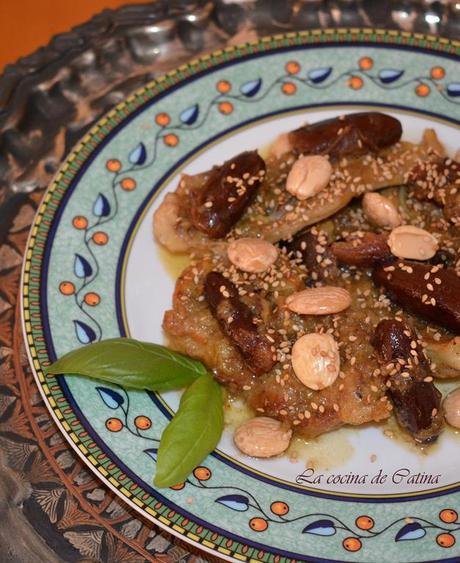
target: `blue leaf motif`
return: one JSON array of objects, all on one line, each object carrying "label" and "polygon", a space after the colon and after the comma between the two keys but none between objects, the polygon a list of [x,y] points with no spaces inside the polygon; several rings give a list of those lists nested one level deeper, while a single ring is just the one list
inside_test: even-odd
[{"label": "blue leaf motif", "polygon": [[332,71],[332,67],[321,67],[323,68],[318,68],[310,70],[307,75],[308,79],[312,82],[316,84],[318,84],[324,81],[331,75]]},{"label": "blue leaf motif", "polygon": [[140,142],[130,153],[128,158],[130,163],[136,165],[140,165],[144,164],[147,158],[147,151],[144,143]]},{"label": "blue leaf motif", "polygon": [[75,254],[74,267],[74,271],[77,277],[82,278],[86,278],[90,276],[93,272],[92,268],[89,262],[82,256],[78,254]]},{"label": "blue leaf motif", "polygon": [[404,70],[390,69],[383,69],[379,71],[378,76],[380,81],[384,84],[389,84],[396,81],[400,78],[401,78],[404,73]]},{"label": "blue leaf motif", "polygon": [[419,539],[425,536],[426,532],[424,528],[418,522],[414,522],[405,525],[398,531],[395,537],[396,542],[400,541],[413,540]]},{"label": "blue leaf motif", "polygon": [[303,529],[302,533],[306,533],[323,536],[331,536],[335,534],[336,530],[334,522],[330,520],[326,519],[323,519],[312,522]]},{"label": "blue leaf motif", "polygon": [[183,123],[187,125],[191,125],[196,122],[197,119],[199,114],[199,106],[200,105],[196,104],[194,106],[190,107],[182,112],[180,115],[180,119]]},{"label": "blue leaf motif", "polygon": [[74,320],[75,331],[78,339],[82,344],[88,344],[93,342],[96,340],[97,336],[94,330],[86,324],[78,320]]},{"label": "blue leaf motif", "polygon": [[255,96],[259,91],[262,85],[262,78],[261,80],[260,78],[255,80],[244,83],[240,88],[241,93],[245,96],[250,98],[251,97]]},{"label": "blue leaf motif", "polygon": [[104,387],[95,387],[103,401],[108,407],[112,409],[116,409],[124,403],[124,399],[121,394],[111,389]]},{"label": "blue leaf motif", "polygon": [[460,96],[460,83],[449,83],[446,89],[447,90],[447,94],[452,97],[456,97]]},{"label": "blue leaf motif", "polygon": [[111,208],[108,199],[100,192],[94,204],[93,209],[93,214],[98,217],[106,217],[110,215]]},{"label": "blue leaf motif", "polygon": [[233,510],[243,512],[248,510],[249,500],[248,498],[242,495],[227,495],[219,498],[215,500],[215,502],[223,505]]},{"label": "blue leaf motif", "polygon": [[145,449],[144,452],[145,453],[151,457],[156,463],[157,459],[157,455],[158,449],[156,448],[152,448],[148,449]]}]

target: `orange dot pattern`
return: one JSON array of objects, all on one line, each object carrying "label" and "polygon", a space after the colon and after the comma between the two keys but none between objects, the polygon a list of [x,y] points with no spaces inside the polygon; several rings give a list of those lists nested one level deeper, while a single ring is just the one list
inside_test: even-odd
[{"label": "orange dot pattern", "polygon": [[210,479],[212,475],[212,473],[208,468],[203,466],[198,466],[200,467],[196,467],[193,473],[196,479],[197,479],[201,481],[206,481]]},{"label": "orange dot pattern", "polygon": [[285,68],[286,72],[289,74],[295,74],[299,73],[301,68],[299,63],[296,61],[290,61],[286,63]]},{"label": "orange dot pattern", "polygon": [[355,552],[359,551],[362,547],[362,543],[360,539],[355,537],[349,537],[345,539],[344,538],[342,546],[343,544],[343,546],[346,550],[351,552]]},{"label": "orange dot pattern", "polygon": [[181,490],[185,487],[185,483],[178,483],[178,484],[171,486],[170,489],[175,490]]},{"label": "orange dot pattern", "polygon": [[297,86],[292,82],[284,82],[282,85],[282,92],[286,95],[293,95],[295,94],[297,90]]},{"label": "orange dot pattern", "polygon": [[178,145],[179,141],[179,139],[177,135],[171,133],[166,135],[163,138],[164,144],[170,147],[174,147]]},{"label": "orange dot pattern", "polygon": [[155,121],[158,125],[162,127],[166,127],[170,122],[171,121],[170,117],[167,113],[163,112],[161,112],[155,116]]},{"label": "orange dot pattern", "polygon": [[424,84],[419,84],[415,89],[415,93],[420,97],[425,97],[429,95],[431,91],[431,89],[428,85],[423,83]]},{"label": "orange dot pattern", "polygon": [[448,533],[442,533],[437,536],[436,541],[438,545],[444,548],[449,548],[453,546],[456,542],[455,538],[452,534]]},{"label": "orange dot pattern", "polygon": [[98,231],[93,234],[92,239],[94,243],[100,246],[106,245],[108,242],[109,238],[107,234],[102,231]]},{"label": "orange dot pattern", "polygon": [[359,529],[364,530],[369,530],[373,528],[375,523],[374,524],[374,520],[370,517],[365,515],[358,517],[355,522],[356,525]]},{"label": "orange dot pattern", "polygon": [[445,76],[445,70],[443,67],[437,66],[435,67],[433,67],[430,72],[431,77],[435,80],[440,80],[444,78]]},{"label": "orange dot pattern", "polygon": [[289,511],[289,506],[284,502],[280,501],[276,501],[271,504],[270,508],[273,513],[277,515],[282,516],[288,513]]},{"label": "orange dot pattern", "polygon": [[261,532],[265,531],[268,527],[268,523],[264,518],[257,517],[253,518],[249,521],[249,526],[252,530],[257,532]]},{"label": "orange dot pattern", "polygon": [[443,509],[439,514],[439,516],[440,520],[446,523],[455,523],[458,519],[458,512],[453,509]]},{"label": "orange dot pattern", "polygon": [[233,104],[227,101],[225,101],[220,103],[219,102],[218,108],[221,113],[225,115],[228,115],[232,113],[234,109],[234,108]]},{"label": "orange dot pattern", "polygon": [[152,427],[152,422],[150,418],[141,414],[134,419],[134,423],[137,428],[141,430],[147,430]]},{"label": "orange dot pattern", "polygon": [[121,420],[117,418],[110,418],[108,419],[107,419],[105,424],[107,429],[112,432],[118,432],[122,430],[123,426],[123,424]]},{"label": "orange dot pattern", "polygon": [[372,58],[368,57],[362,57],[359,61],[359,68],[362,70],[369,70],[373,68],[374,62]]},{"label": "orange dot pattern", "polygon": [[69,281],[65,281],[60,283],[59,289],[62,294],[67,296],[72,295],[75,293],[75,287],[73,283]]},{"label": "orange dot pattern", "polygon": [[132,191],[136,188],[137,184],[135,180],[132,178],[124,178],[121,182],[120,184],[122,189],[126,191]]},{"label": "orange dot pattern", "polygon": [[363,87],[364,83],[361,77],[357,76],[352,76],[348,81],[348,83],[349,87],[355,90],[359,90]]},{"label": "orange dot pattern", "polygon": [[86,229],[88,225],[88,221],[86,217],[82,216],[78,215],[80,216],[75,216],[72,221],[72,223],[73,227],[77,229],[82,230]]},{"label": "orange dot pattern", "polygon": [[115,173],[121,170],[121,162],[117,159],[109,159],[106,163],[106,167],[109,172]]},{"label": "orange dot pattern", "polygon": [[217,82],[216,87],[217,91],[223,94],[228,93],[231,89],[231,84],[229,81],[225,80],[221,80]]},{"label": "orange dot pattern", "polygon": [[99,295],[98,294],[93,292],[88,292],[84,297],[84,301],[87,305],[92,307],[96,306],[100,303],[101,299]]}]

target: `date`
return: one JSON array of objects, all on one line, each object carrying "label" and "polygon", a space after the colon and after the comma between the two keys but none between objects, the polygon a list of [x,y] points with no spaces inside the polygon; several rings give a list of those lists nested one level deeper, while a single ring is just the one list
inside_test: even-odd
[{"label": "date", "polygon": [[272,349],[272,345],[265,334],[265,327],[262,321],[257,322],[248,306],[240,299],[237,289],[234,284],[218,272],[212,271],[207,274],[204,286],[205,298],[211,311],[218,321],[222,330],[240,352],[251,370],[257,375],[270,371],[276,362]]},{"label": "date", "polygon": [[408,261],[399,260],[388,266],[379,266],[373,270],[373,278],[376,283],[383,286],[391,299],[405,309],[427,320],[432,321],[456,333],[460,332],[460,301],[458,297],[460,293],[460,279],[454,269]]},{"label": "date", "polygon": [[216,239],[225,237],[244,212],[253,199],[266,173],[266,164],[256,151],[246,151],[227,161],[222,165],[212,169],[202,189],[198,190],[192,201],[190,213],[190,219],[194,227],[212,238]]},{"label": "date", "polygon": [[370,232],[366,232],[347,240],[334,243],[331,246],[331,251],[336,260],[342,265],[364,267],[371,267],[377,264],[392,262],[394,258],[387,243],[387,236]]},{"label": "date", "polygon": [[289,133],[288,139],[295,153],[306,154],[328,154],[331,158],[335,159],[347,156],[354,156],[370,152],[376,152],[392,145],[400,140],[402,133],[401,123],[396,119],[388,115],[376,112],[363,112],[343,116],[319,122],[314,124],[301,127]]},{"label": "date", "polygon": [[388,389],[387,393],[394,407],[396,417],[399,425],[413,436],[417,443],[429,443],[436,440],[442,428],[443,420],[441,409],[441,403],[442,395],[432,382],[430,364],[415,332],[406,323],[393,319],[384,319],[377,325],[372,343],[385,370],[389,372],[387,385]]}]

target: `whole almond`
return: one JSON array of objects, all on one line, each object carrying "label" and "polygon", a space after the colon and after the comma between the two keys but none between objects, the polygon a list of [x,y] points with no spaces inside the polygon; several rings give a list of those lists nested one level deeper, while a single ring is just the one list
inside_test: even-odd
[{"label": "whole almond", "polygon": [[433,257],[437,251],[439,246],[437,239],[430,233],[423,229],[409,225],[403,225],[392,230],[388,239],[388,244],[393,255],[402,258],[418,260],[427,260]]},{"label": "whole almond", "polygon": [[286,189],[299,200],[304,200],[312,197],[324,189],[328,185],[332,172],[332,168],[330,162],[326,157],[319,155],[311,155],[299,158],[293,165],[288,175],[286,183]]},{"label": "whole almond", "polygon": [[364,213],[369,221],[373,224],[383,228],[387,227],[394,228],[401,224],[401,217],[395,205],[387,198],[377,193],[366,193],[363,198],[362,203]]},{"label": "whole almond", "polygon": [[310,288],[294,293],[287,297],[286,302],[286,306],[292,311],[299,314],[310,315],[325,315],[338,313],[346,309],[350,306],[352,301],[350,293],[347,290],[340,287],[328,286],[322,287]]},{"label": "whole almond", "polygon": [[296,341],[292,349],[291,361],[294,372],[298,379],[307,387],[314,390],[320,390],[332,385],[339,375],[340,367],[340,357],[337,343],[331,335],[327,334],[310,333],[303,336]]},{"label": "whole almond", "polygon": [[255,417],[245,422],[236,429],[234,436],[234,441],[239,450],[247,455],[255,457],[265,458],[275,456],[284,452],[289,446],[292,435],[292,430],[283,428],[281,422],[275,419],[267,417]]},{"label": "whole almond", "polygon": [[278,249],[272,244],[262,239],[254,238],[242,238],[231,242],[228,247],[227,252],[228,257],[231,263],[241,270],[250,273],[261,273],[267,270],[276,262],[278,255]]}]

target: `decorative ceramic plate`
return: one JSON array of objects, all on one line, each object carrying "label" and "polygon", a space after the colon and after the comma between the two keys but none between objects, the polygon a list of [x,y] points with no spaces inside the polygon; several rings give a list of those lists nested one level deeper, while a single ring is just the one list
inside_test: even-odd
[{"label": "decorative ceramic plate", "polygon": [[253,461],[235,451],[228,428],[217,448],[182,486],[157,491],[152,485],[160,434],[178,405],[179,393],[140,393],[76,377],[45,377],[42,370],[51,361],[78,346],[121,335],[162,343],[161,316],[170,305],[175,277],[185,261],[172,260],[152,240],[152,214],[166,192],[175,189],[180,172],[198,173],[244,150],[264,146],[279,133],[303,124],[362,109],[382,109],[402,120],[405,139],[418,140],[424,127],[434,127],[450,152],[459,147],[460,99],[459,43],[396,32],[364,30],[325,30],[278,36],[216,52],[177,69],[136,92],[102,119],[72,152],[43,199],[32,229],[23,272],[23,314],[25,338],[37,385],[60,430],[80,456],[108,487],[146,518],[210,552],[227,559],[275,562],[291,560],[400,562],[460,560],[460,476],[460,441],[453,432],[445,432],[439,444],[428,455],[386,435],[382,426],[333,432],[299,448],[297,457]]}]

